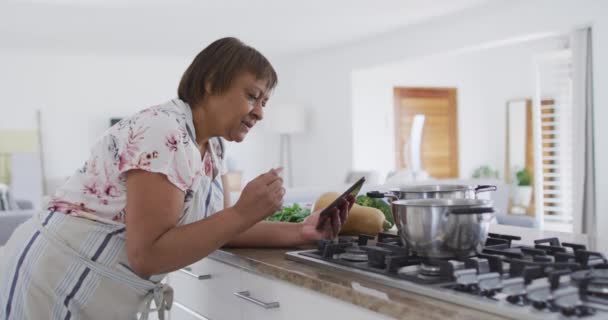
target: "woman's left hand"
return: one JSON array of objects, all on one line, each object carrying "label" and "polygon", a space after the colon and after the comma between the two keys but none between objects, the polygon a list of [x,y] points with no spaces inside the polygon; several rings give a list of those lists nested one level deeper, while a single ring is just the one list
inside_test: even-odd
[{"label": "woman's left hand", "polygon": [[305,220],[301,224],[301,236],[304,242],[310,242],[323,239],[331,239],[337,236],[342,226],[347,220],[349,211],[355,202],[355,198],[351,195],[346,196],[348,197],[342,199],[332,214],[330,219],[326,219],[322,221],[323,225],[320,231],[316,229],[320,217],[320,213],[324,208],[319,209],[314,212]]}]

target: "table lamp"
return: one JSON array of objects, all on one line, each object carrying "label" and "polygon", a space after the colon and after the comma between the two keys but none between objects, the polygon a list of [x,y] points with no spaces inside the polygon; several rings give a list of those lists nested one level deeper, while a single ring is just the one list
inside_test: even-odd
[{"label": "table lamp", "polygon": [[306,127],[306,114],[305,109],[293,104],[284,104],[282,105],[277,105],[269,108],[264,120],[266,127],[269,131],[280,134],[280,144],[279,153],[280,165],[286,170],[287,176],[287,185],[292,188],[293,184],[292,163],[291,138],[291,135],[305,131]]}]

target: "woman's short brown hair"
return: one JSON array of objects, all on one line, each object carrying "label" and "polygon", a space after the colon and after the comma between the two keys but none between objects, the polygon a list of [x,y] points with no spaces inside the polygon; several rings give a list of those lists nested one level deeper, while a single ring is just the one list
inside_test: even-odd
[{"label": "woman's short brown hair", "polygon": [[229,88],[233,80],[243,72],[250,72],[258,79],[267,80],[267,90],[272,90],[276,85],[278,81],[277,75],[274,69],[268,60],[259,52],[255,49],[245,44],[237,38],[227,37],[215,41],[205,48],[198,54],[182,76],[178,89],[178,97],[183,101],[193,107],[203,99],[205,95],[205,84],[209,83],[210,89],[212,94],[220,94]]}]

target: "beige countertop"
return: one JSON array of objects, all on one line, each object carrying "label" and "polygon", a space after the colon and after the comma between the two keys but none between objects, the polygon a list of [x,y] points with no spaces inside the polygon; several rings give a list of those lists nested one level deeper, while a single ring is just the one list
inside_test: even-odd
[{"label": "beige countertop", "polygon": [[[210,257],[216,260],[259,274],[284,281],[325,294],[394,318],[456,319],[506,319],[496,315],[431,298],[423,295],[390,287],[361,279],[352,275],[334,270],[329,270],[285,259],[285,253],[299,248],[271,249],[231,248],[216,251]],[[522,236],[522,243],[530,244],[535,239],[556,236],[562,241],[586,244],[589,250],[596,250],[607,253],[608,241],[600,241],[584,236],[563,233],[545,232],[531,229],[496,225],[492,225],[489,231],[494,232]],[[504,315],[507,319],[510,315]]]}]

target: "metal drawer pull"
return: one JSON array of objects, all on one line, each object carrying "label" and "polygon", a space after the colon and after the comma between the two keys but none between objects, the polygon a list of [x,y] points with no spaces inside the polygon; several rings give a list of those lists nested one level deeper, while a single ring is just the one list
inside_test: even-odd
[{"label": "metal drawer pull", "polygon": [[180,269],[180,271],[186,274],[199,280],[204,280],[212,278],[210,274],[204,275],[197,275],[191,272],[193,270],[189,267],[185,267],[185,268]]},{"label": "metal drawer pull", "polygon": [[280,305],[279,302],[264,302],[259,300],[252,297],[251,296],[249,291],[243,291],[239,292],[235,292],[234,295],[240,298],[253,303],[266,309],[279,308]]}]

